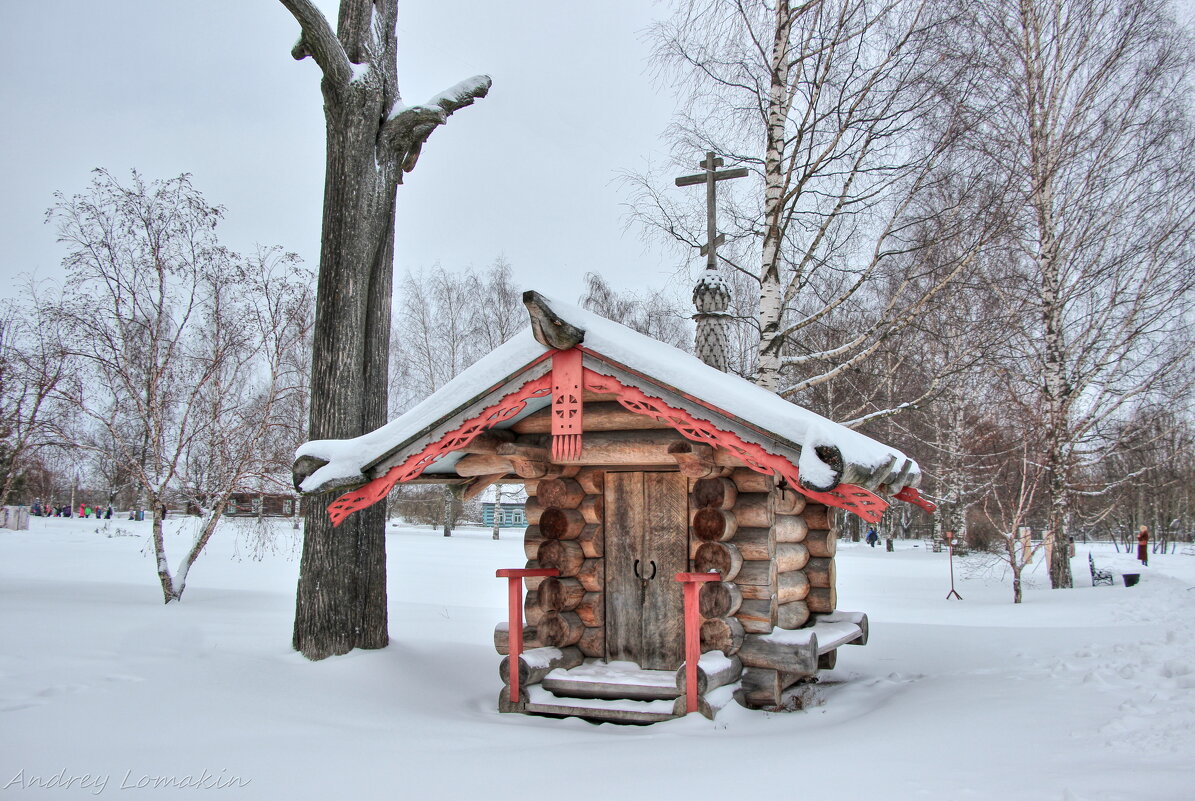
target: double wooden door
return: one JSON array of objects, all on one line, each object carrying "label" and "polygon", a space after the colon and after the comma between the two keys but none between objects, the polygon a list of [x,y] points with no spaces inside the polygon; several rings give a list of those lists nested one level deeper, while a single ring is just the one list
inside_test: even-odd
[{"label": "double wooden door", "polygon": [[611,472],[606,474],[605,505],[606,648],[608,659],[632,661],[645,669],[676,669],[684,660],[683,590],[674,575],[688,570],[688,505],[687,478],[676,472]]}]

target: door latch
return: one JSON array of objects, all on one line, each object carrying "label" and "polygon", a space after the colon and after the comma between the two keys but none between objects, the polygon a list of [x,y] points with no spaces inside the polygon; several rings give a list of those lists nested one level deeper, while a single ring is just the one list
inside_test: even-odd
[{"label": "door latch", "polygon": [[647,576],[641,575],[639,568],[640,564],[640,559],[635,559],[633,566],[634,575],[639,579],[647,581],[654,580],[657,570],[657,566],[653,559],[649,561],[651,569],[651,575]]}]

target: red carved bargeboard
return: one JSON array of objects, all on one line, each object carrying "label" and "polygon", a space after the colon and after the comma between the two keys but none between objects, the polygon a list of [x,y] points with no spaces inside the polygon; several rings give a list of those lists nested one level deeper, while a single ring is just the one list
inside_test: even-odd
[{"label": "red carved bargeboard", "polygon": [[[689,439],[725,449],[753,470],[782,479],[813,501],[852,512],[868,522],[878,522],[889,503],[863,487],[842,484],[827,493],[811,490],[800,486],[798,467],[786,458],[767,452],[762,446],[745,441],[732,432],[723,431],[713,424],[647,395],[637,388],[624,385],[614,377],[603,375],[589,368],[581,367],[582,388],[598,393],[613,395],[624,408],[667,424]],[[452,431],[360,488],[340,497],[327,507],[333,524],[338,525],[348,514],[383,500],[395,484],[415,478],[439,458],[463,447],[484,431],[521,413],[529,401],[552,395],[554,383],[564,391],[575,390],[571,380],[580,364],[581,350],[553,351],[554,369],[551,373],[527,382]],[[579,412],[569,415],[574,403],[567,399],[558,407],[553,404],[553,434],[560,433],[560,457],[554,435],[553,458],[563,462],[580,456]],[[935,508],[912,488],[905,488],[895,496],[931,511]],[[561,361],[560,370],[556,369],[557,360]],[[575,391],[574,400],[582,394]]]},{"label": "red carved bargeboard", "polygon": [[933,514],[937,508],[936,504],[923,497],[915,487],[904,487],[892,497],[899,500],[916,505],[923,509],[928,513]]},{"label": "red carved bargeboard", "polygon": [[751,469],[764,474],[782,478],[791,486],[813,501],[853,512],[868,522],[878,522],[888,505],[886,501],[866,489],[853,485],[841,484],[829,492],[819,492],[802,487],[798,480],[798,467],[786,458],[768,452],[759,445],[745,441],[732,432],[723,431],[710,422],[695,417],[684,410],[673,407],[656,398],[648,396],[635,387],[626,386],[613,377],[602,375],[586,367],[585,372],[585,388],[595,392],[615,395],[618,402],[630,411],[648,416],[667,424],[689,439],[725,449]]},{"label": "red carved bargeboard", "polygon": [[413,479],[441,457],[464,447],[486,430],[519,414],[529,401],[550,396],[552,389],[552,377],[550,373],[527,382],[460,426],[388,470],[385,474],[338,498],[327,507],[334,526],[338,526],[349,514],[369,506],[385,498],[395,484]]}]

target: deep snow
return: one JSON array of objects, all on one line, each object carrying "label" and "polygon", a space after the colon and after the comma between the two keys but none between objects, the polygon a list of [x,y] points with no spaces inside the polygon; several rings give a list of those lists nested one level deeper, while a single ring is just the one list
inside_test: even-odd
[{"label": "deep snow", "polygon": [[[1155,555],[1137,588],[1089,586],[1084,545],[1074,562],[1081,587],[1050,592],[1038,565],[1023,605],[1013,606],[1007,578],[955,564],[962,601],[947,601],[947,556],[899,542],[897,553],[845,544],[838,553],[839,606],[869,613],[872,637],[866,647],[846,646],[817,692],[823,703],[803,713],[765,714],[728,706],[713,723],[697,716],[642,728],[497,714],[499,682],[491,632],[505,611],[504,583],[493,570],[524,564],[519,531],[507,529],[496,543],[487,530],[464,529],[447,539],[427,528],[393,527],[388,538],[391,647],[312,663],[290,650],[289,640],[299,553],[288,524],[279,524],[276,551],[255,562],[244,536],[222,529],[196,564],[182,604],[163,606],[147,544],[148,522],[34,519],[31,532],[0,531],[0,791],[14,798],[187,797],[197,788],[151,788],[155,779],[205,782],[215,797],[263,799],[523,799],[542,795],[573,799],[1052,799],[1187,799],[1195,797],[1195,648],[1191,637],[1195,554]],[[1094,546],[1097,564],[1121,573],[1136,563],[1104,545]]]}]

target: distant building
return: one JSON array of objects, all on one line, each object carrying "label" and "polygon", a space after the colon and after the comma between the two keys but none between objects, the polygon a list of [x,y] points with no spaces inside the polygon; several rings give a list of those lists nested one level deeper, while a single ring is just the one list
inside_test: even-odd
[{"label": "distant building", "polygon": [[[512,503],[503,502],[500,506],[498,525],[506,527],[526,527],[528,524],[525,513],[525,507],[522,502]],[[492,526],[494,522],[495,508],[495,502],[482,502],[482,515],[483,525]]]},{"label": "distant building", "polygon": [[[299,515],[303,514],[305,507],[302,501],[292,494],[249,492],[233,492],[223,514],[227,516],[254,516],[274,517],[278,516],[289,517],[295,514],[295,502],[299,501]],[[187,502],[185,509],[187,515],[200,515],[202,510],[195,502]]]}]

